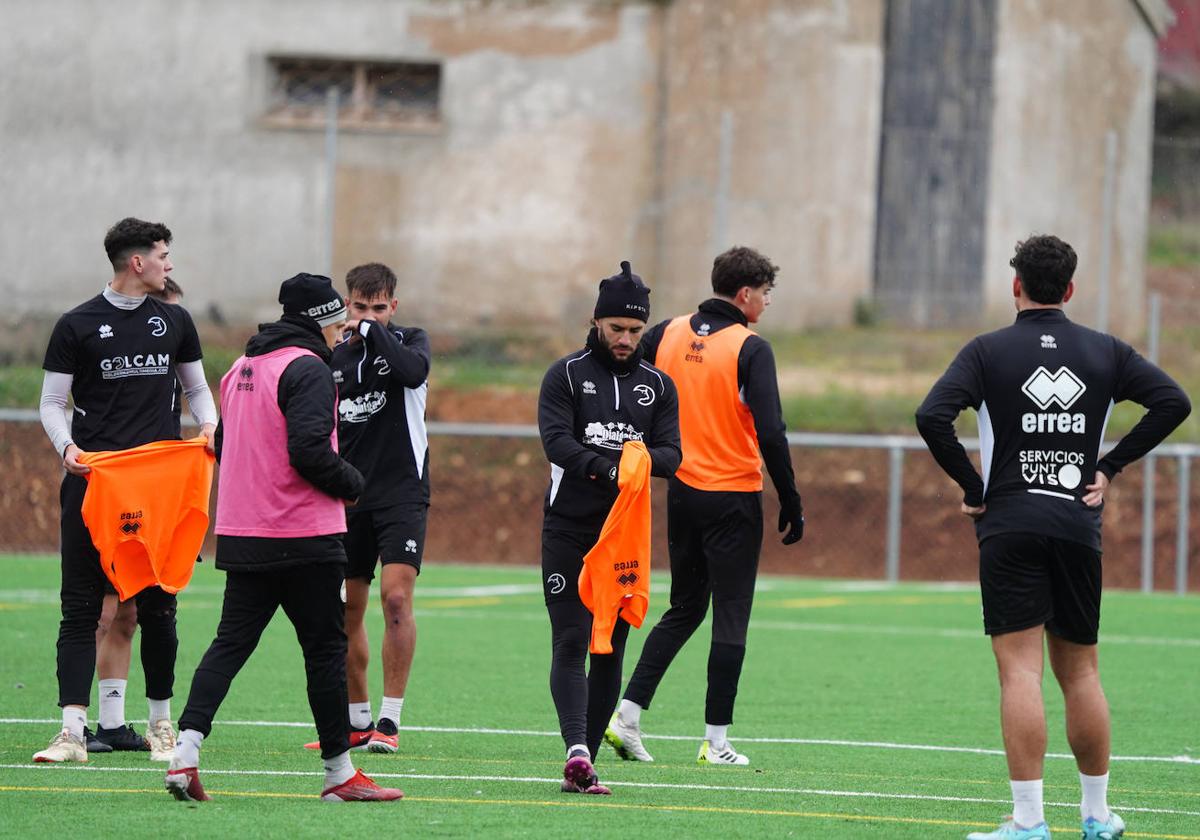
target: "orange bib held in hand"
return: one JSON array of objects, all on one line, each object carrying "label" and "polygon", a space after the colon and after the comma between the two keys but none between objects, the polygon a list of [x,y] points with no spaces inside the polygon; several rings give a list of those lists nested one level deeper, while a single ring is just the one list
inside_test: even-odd
[{"label": "orange bib held in hand", "polygon": [[648,610],[650,570],[651,524],[650,456],[645,445],[637,440],[624,443],[618,474],[619,494],[608,514],[596,544],[585,557],[578,583],[580,600],[594,614],[589,651],[598,654],[612,654],[611,637],[618,615],[634,627],[641,627]]},{"label": "orange bib held in hand", "polygon": [[188,585],[209,524],[208,504],[215,459],[206,450],[204,437],[184,441],[172,440],[154,442],[126,450],[87,453],[78,459],[92,470],[86,476],[88,484],[82,505],[82,516],[100,556],[102,567],[122,601],[155,584],[173,594]]}]

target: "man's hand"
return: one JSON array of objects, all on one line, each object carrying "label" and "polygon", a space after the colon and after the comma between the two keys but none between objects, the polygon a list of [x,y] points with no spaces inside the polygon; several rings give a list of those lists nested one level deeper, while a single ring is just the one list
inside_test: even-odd
[{"label": "man's hand", "polygon": [[346,322],[339,344],[363,340],[359,329],[363,319],[351,319]]},{"label": "man's hand", "polygon": [[786,530],[787,532],[781,541],[785,545],[791,545],[801,540],[803,536],[805,521],[803,513],[801,498],[797,495],[782,502],[778,522],[778,530],[782,533]]},{"label": "man's hand", "polygon": [[977,521],[986,513],[986,505],[975,506],[971,506],[963,502],[960,509],[963,514]]},{"label": "man's hand", "polygon": [[78,461],[78,457],[85,454],[79,447],[72,443],[67,446],[64,452],[63,464],[68,473],[79,476],[83,476],[90,472],[90,467],[83,464]]},{"label": "man's hand", "polygon": [[1108,478],[1102,471],[1096,470],[1094,483],[1086,486],[1087,493],[1082,498],[1083,503],[1090,508],[1095,508],[1100,506],[1103,502],[1103,496],[1110,483]]},{"label": "man's hand", "polygon": [[206,439],[205,449],[210,454],[215,455],[215,436],[216,426],[211,423],[206,423],[201,428],[200,436]]}]

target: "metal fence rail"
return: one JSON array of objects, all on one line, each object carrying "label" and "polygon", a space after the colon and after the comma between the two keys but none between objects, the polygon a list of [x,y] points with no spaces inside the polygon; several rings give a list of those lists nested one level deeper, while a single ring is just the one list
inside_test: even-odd
[{"label": "metal fence rail", "polygon": [[[1143,485],[1141,559],[1141,586],[1143,591],[1152,591],[1154,579],[1155,461],[1172,458],[1177,460],[1177,493],[1179,506],[1176,522],[1174,589],[1179,594],[1187,593],[1191,516],[1191,460],[1200,456],[1200,443],[1162,444],[1143,460]],[[899,581],[901,570],[901,526],[903,519],[905,462],[908,451],[925,451],[923,439],[916,436],[843,434],[792,432],[786,436],[793,447],[862,450],[885,450],[888,454],[888,466],[885,553],[885,578],[892,582]],[[427,428],[432,436],[537,439],[538,428],[531,424],[504,424],[431,422]],[[0,409],[0,422],[39,422],[38,411],[29,409]],[[974,437],[962,441],[968,451],[979,451],[979,442]]]}]

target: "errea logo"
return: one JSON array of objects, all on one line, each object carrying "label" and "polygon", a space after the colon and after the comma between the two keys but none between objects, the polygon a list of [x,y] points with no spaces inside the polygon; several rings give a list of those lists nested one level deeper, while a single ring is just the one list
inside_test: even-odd
[{"label": "errea logo", "polygon": [[708,323],[702,323],[697,331],[698,335],[703,337],[709,335],[711,331],[711,325]]},{"label": "errea logo", "polygon": [[591,380],[585,380],[582,384],[582,392],[587,395],[596,395],[596,386]]},{"label": "errea logo", "polygon": [[[1041,411],[1022,414],[1022,431],[1026,433],[1065,433],[1084,434],[1086,430],[1086,414],[1079,412],[1072,414],[1068,411],[1086,390],[1086,384],[1066,367],[1060,367],[1053,375],[1043,366],[1039,366],[1022,386],[1021,390]],[[1045,411],[1056,404],[1061,408],[1061,412]]]},{"label": "errea logo", "polygon": [[1045,334],[1040,337],[1041,345],[1042,349],[1057,349],[1056,339],[1053,335]]},{"label": "errea logo", "polygon": [[113,338],[114,334],[112,327],[107,324],[102,324],[99,328],[98,332],[101,339]]}]

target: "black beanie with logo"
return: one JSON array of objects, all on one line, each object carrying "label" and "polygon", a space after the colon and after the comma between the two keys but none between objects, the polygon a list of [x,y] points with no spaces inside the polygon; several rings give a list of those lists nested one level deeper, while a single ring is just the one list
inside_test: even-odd
[{"label": "black beanie with logo", "polygon": [[323,328],[346,319],[346,306],[343,297],[334,289],[331,279],[325,276],[303,273],[299,273],[281,284],[278,301],[283,305],[283,314],[303,314],[316,321],[319,326]]},{"label": "black beanie with logo", "polygon": [[599,292],[593,315],[597,319],[607,317],[626,317],[648,322],[650,313],[649,295],[650,291],[639,276],[631,273],[631,267],[629,261],[621,261],[621,273],[600,281]]}]

